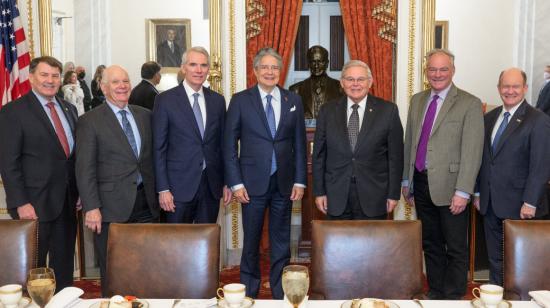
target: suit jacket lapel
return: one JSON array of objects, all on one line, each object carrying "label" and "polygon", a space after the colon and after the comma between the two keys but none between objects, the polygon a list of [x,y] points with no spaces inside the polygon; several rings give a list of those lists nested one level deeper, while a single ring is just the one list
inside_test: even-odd
[{"label": "suit jacket lapel", "polygon": [[520,126],[524,119],[527,106],[526,107],[527,102],[524,100],[514,114],[510,119],[509,122],[500,138],[496,148],[492,156],[497,156],[500,151],[510,135]]},{"label": "suit jacket lapel", "polygon": [[[134,151],[133,151],[125,134],[115,114],[107,103],[106,103],[101,106],[103,109],[103,118],[107,125],[109,130],[112,132],[116,139],[114,144],[120,144],[124,148],[128,155],[135,157]],[[134,119],[136,118],[133,113]]]},{"label": "suit jacket lapel", "polygon": [[362,122],[354,152],[358,152],[357,151],[365,138],[365,137],[371,130],[377,110],[377,103],[370,94],[367,98]]},{"label": "suit jacket lapel", "polygon": [[433,134],[437,129],[443,121],[443,120],[456,101],[457,92],[457,88],[453,85],[451,85],[451,87],[438,113],[433,126],[432,127],[431,134]]},{"label": "suit jacket lapel", "polygon": [[214,118],[213,113],[215,112],[214,105],[210,102],[211,98],[211,94],[207,89],[203,88],[203,92],[205,101],[206,116],[206,120],[204,132],[204,137],[202,138],[206,139],[207,135],[207,134],[212,126],[214,121]]},{"label": "suit jacket lapel", "polygon": [[[198,125],[195,118],[193,110],[184,86],[181,84],[177,87],[180,87],[177,94],[181,97],[181,103],[176,104],[180,107],[181,114],[187,119],[188,123],[193,123],[189,126],[191,126],[196,135],[200,139],[202,139]],[[206,128],[205,133],[206,135]],[[208,116],[207,119],[208,122]]]},{"label": "suit jacket lapel", "polygon": [[140,147],[139,156],[138,160],[141,159],[144,149],[145,139],[144,141],[145,136],[144,134],[145,130],[144,121],[142,117],[141,118],[141,113],[137,112],[135,108],[131,105],[128,105],[131,111],[135,121],[138,129],[138,133],[140,137],[141,141]]},{"label": "suit jacket lapel", "polygon": [[[280,130],[283,125],[283,124],[287,118],[291,108],[292,108],[291,104],[288,100],[288,95],[289,95],[287,91],[280,88],[279,89],[281,96],[281,103],[280,101],[281,107],[281,112],[279,121],[279,125],[277,127],[276,136],[278,135]],[[267,117],[266,120],[267,122]]]},{"label": "suit jacket lapel", "polygon": [[[352,151],[350,143],[347,125],[348,121],[347,114],[347,96],[343,96],[337,103],[336,114],[335,120],[336,118],[336,127],[341,128],[342,140],[345,147],[349,152],[353,152]],[[357,144],[356,147],[357,149]]]},{"label": "suit jacket lapel", "polygon": [[260,94],[258,87],[258,84],[250,89],[250,99],[254,108],[263,122],[268,136],[271,137],[271,131],[268,124],[267,119]]},{"label": "suit jacket lapel", "polygon": [[52,124],[43,106],[35,95],[35,94],[31,92],[30,99],[30,108],[31,110],[39,120],[43,124],[50,135],[55,141],[58,146],[59,151],[65,156],[64,150]]},{"label": "suit jacket lapel", "polygon": [[488,147],[489,152],[491,153],[491,157],[493,157],[494,156],[492,148],[492,141],[491,143],[492,132],[494,129],[494,127],[499,116],[502,108],[502,106],[497,108],[498,112],[495,111],[495,112],[491,114],[487,121],[487,124],[485,128],[485,140],[484,144]]},{"label": "suit jacket lapel", "polygon": [[59,98],[57,98],[57,102],[58,101],[65,116],[66,120],[67,120],[73,134],[73,136],[75,131],[76,125],[75,120],[77,117],[77,115],[73,114],[72,110],[67,106],[67,103]]},{"label": "suit jacket lapel", "polygon": [[419,98],[419,102],[418,107],[415,111],[416,113],[415,118],[419,120],[416,121],[417,126],[413,127],[414,137],[414,144],[417,145],[419,141],[421,133],[424,118],[424,114],[426,110],[427,105],[430,94],[430,90],[426,90]]}]

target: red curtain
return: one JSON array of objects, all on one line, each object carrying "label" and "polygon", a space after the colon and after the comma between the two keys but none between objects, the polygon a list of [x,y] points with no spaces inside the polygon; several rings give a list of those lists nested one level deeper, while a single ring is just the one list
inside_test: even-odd
[{"label": "red curtain", "polygon": [[373,18],[372,15],[373,8],[380,4],[382,0],[340,0],[340,4],[345,32],[351,59],[355,59],[363,61],[367,63],[371,69],[374,80],[371,90],[372,94],[387,100],[392,100],[393,50],[393,43],[378,36],[378,30],[384,23]]},{"label": "red curtain", "polygon": [[[258,50],[265,47],[271,47],[278,51],[283,59],[283,66],[281,70],[279,85],[283,85],[285,81],[293,50],[302,9],[302,4],[303,0],[251,0],[247,1],[247,8],[248,8],[251,2],[260,3],[264,10],[263,15],[257,22],[260,27],[260,33],[253,37],[247,39],[247,87],[253,86],[256,82],[256,78],[253,71],[253,59]],[[250,10],[247,10],[247,29],[249,25],[251,15]]]}]

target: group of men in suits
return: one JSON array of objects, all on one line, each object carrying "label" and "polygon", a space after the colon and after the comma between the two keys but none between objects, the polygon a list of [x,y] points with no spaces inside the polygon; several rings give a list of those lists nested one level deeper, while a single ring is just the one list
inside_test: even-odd
[{"label": "group of men in suits", "polygon": [[[85,225],[93,231],[104,288],[109,223],[144,223],[157,221],[160,205],[170,223],[216,223],[220,198],[227,204],[233,195],[241,204],[244,236],[240,272],[248,296],[256,297],[260,288],[259,246],[265,211],[269,208],[270,284],[274,298],[283,298],[281,279],[282,269],[290,261],[290,222],[292,201],[302,199],[306,185],[306,143],[303,105],[299,96],[278,86],[282,64],[282,57],[273,48],[263,48],[254,56],[253,65],[258,84],[235,94],[226,110],[223,96],[203,86],[209,71],[209,54],[203,47],[192,47],[183,54],[181,69],[185,76],[180,85],[155,96],[153,111],[127,102],[131,101],[129,76],[122,67],[114,65],[105,69],[100,85],[107,101],[77,119],[75,107],[55,96],[60,85],[61,63],[52,57],[34,58],[29,67],[32,91],[0,111],[0,169],[6,191],[8,209],[14,218],[39,220],[39,265],[45,265],[47,254],[56,273],[59,289],[72,284],[74,244],[76,231],[75,211],[80,205],[85,210]],[[415,208],[421,222],[430,299],[461,299],[466,289],[468,216],[466,208],[470,198],[484,216],[491,268],[491,282],[502,284],[502,219],[532,219],[548,212],[542,197],[549,178],[550,118],[528,105],[524,98],[527,88],[525,73],[515,68],[504,71],[499,78],[498,89],[504,105],[483,116],[480,99],[454,86],[454,54],[438,48],[427,53],[426,74],[431,88],[411,97],[405,137],[396,105],[367,93],[374,81],[369,65],[354,59],[344,65],[340,82],[345,96],[322,105],[318,116],[312,158],[315,205],[331,219],[384,219],[396,206],[401,194]],[[157,64],[146,76],[154,77],[160,69]]]}]

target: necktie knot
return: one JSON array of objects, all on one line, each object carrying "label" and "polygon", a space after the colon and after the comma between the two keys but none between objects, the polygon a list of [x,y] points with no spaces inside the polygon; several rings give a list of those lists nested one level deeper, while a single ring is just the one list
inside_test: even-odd
[{"label": "necktie knot", "polygon": [[198,101],[198,97],[201,95],[199,93],[195,93],[193,94],[194,100],[194,101]]},{"label": "necktie knot", "polygon": [[49,101],[46,105],[47,107],[51,109],[55,108],[55,106],[53,102]]},{"label": "necktie knot", "polygon": [[273,96],[271,94],[267,94],[266,97],[267,104],[271,104],[271,103]]},{"label": "necktie knot", "polygon": [[508,112],[505,112],[503,116],[504,116],[504,120],[506,120],[507,121],[510,115],[510,112],[506,111]]},{"label": "necktie knot", "polygon": [[352,105],[352,109],[357,110],[359,108],[359,104],[355,103]]}]

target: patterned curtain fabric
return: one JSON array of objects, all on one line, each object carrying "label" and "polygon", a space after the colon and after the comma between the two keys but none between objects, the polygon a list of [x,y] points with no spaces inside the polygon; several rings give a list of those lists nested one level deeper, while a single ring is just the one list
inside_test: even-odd
[{"label": "patterned curtain fabric", "polygon": [[379,36],[379,30],[385,23],[377,19],[373,18],[373,9],[378,5],[384,1],[380,0],[340,0],[340,4],[346,38],[348,42],[348,47],[351,59],[355,59],[363,61],[368,64],[372,71],[374,82],[370,91],[374,95],[390,101],[392,101],[392,92],[393,58],[394,56],[393,43]]},{"label": "patterned curtain fabric", "polygon": [[302,4],[303,0],[247,0],[247,87],[251,87],[257,82],[253,70],[253,59],[258,50],[265,47],[271,47],[278,51],[281,55],[283,59],[283,66],[281,70],[279,85],[283,85],[285,81],[293,50],[302,9]]}]

